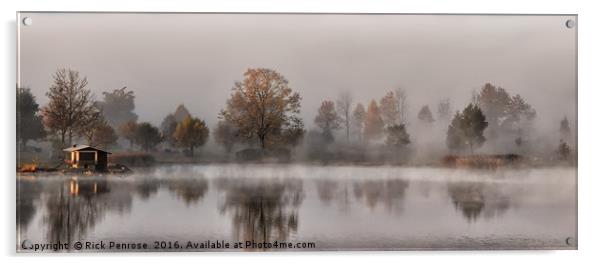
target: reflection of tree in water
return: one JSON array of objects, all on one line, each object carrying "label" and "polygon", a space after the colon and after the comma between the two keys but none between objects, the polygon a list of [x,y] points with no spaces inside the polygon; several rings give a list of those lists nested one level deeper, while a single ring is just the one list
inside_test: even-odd
[{"label": "reflection of tree in water", "polygon": [[318,197],[323,204],[329,205],[334,199],[341,210],[346,211],[349,209],[350,202],[349,193],[349,186],[346,181],[342,184],[334,180],[322,179],[315,180],[316,189]]},{"label": "reflection of tree in water", "polygon": [[17,212],[16,216],[19,229],[26,229],[35,214],[36,210],[36,202],[40,199],[40,195],[42,191],[42,186],[34,179],[30,180],[18,177],[17,182],[18,188],[17,186],[16,206]]},{"label": "reflection of tree in water", "polygon": [[381,203],[385,206],[387,210],[391,211],[393,210],[399,212],[403,210],[403,203],[405,196],[406,189],[408,188],[409,184],[407,180],[399,179],[384,179],[382,180],[368,180],[355,182],[353,186],[356,199],[365,201],[369,208],[374,209],[377,204]]},{"label": "reflection of tree in water", "polygon": [[136,186],[136,190],[138,194],[142,200],[148,200],[149,198],[157,193],[161,185],[160,181],[154,178],[144,178],[140,180],[139,180]]},{"label": "reflection of tree in water", "polygon": [[119,213],[130,212],[132,202],[131,191],[131,186],[126,183],[115,183],[111,185],[104,179],[77,179],[75,178],[62,183],[58,187],[52,186],[48,193],[46,200],[46,215],[43,220],[48,227],[47,238],[48,242],[71,242],[83,238],[87,233],[88,229],[93,228],[105,215],[109,211],[115,211]]},{"label": "reflection of tree in water", "polygon": [[459,183],[448,183],[448,193],[456,210],[461,211],[463,216],[470,222],[476,221],[481,215],[488,219],[502,214],[508,210],[510,206],[510,196],[503,194],[499,184],[491,184],[464,182]]},{"label": "reflection of tree in water", "polygon": [[335,196],[338,189],[338,183],[334,181],[330,180],[319,179],[315,181],[317,193],[319,198],[322,203],[328,204],[332,201]]},{"label": "reflection of tree in water", "polygon": [[216,180],[216,187],[221,191],[225,192],[224,202],[221,204],[220,209],[222,213],[229,212],[233,215],[232,220],[233,228],[235,235],[239,240],[261,242],[269,242],[273,240],[286,240],[291,233],[297,231],[298,223],[298,209],[304,198],[302,181],[289,179],[268,180],[229,178],[220,178]]},{"label": "reflection of tree in water", "polygon": [[198,202],[204,196],[208,189],[208,181],[203,177],[198,177],[196,178],[190,178],[170,180],[167,185],[169,190],[174,193],[175,193],[177,197],[181,199],[188,205]]}]

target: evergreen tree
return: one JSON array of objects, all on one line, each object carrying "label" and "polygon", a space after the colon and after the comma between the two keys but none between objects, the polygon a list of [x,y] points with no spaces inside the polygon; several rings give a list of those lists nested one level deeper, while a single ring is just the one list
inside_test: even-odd
[{"label": "evergreen tree", "polygon": [[410,137],[406,130],[406,129],[404,124],[397,124],[399,125],[394,125],[387,127],[386,132],[387,136],[385,142],[386,145],[392,147],[401,148],[405,146],[410,143]]},{"label": "evergreen tree", "polygon": [[447,136],[447,144],[450,149],[456,151],[461,151],[467,149],[469,149],[472,154],[475,148],[482,146],[486,139],[483,135],[483,132],[488,125],[486,118],[481,111],[479,107],[473,104],[469,104],[463,111],[462,113],[456,113],[448,129]]},{"label": "evergreen tree", "polygon": [[429,107],[427,106],[429,105],[426,105],[422,107],[418,114],[418,119],[425,124],[430,124],[434,122],[434,119]]},{"label": "evergreen tree", "polygon": [[39,106],[29,88],[19,88],[16,95],[17,109],[17,139],[19,144],[24,148],[29,140],[35,140],[44,138],[46,135],[42,121],[42,117],[38,114],[39,110]]}]

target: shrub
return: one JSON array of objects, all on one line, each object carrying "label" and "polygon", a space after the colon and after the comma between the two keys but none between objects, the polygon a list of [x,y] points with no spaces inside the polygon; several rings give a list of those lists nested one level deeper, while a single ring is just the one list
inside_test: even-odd
[{"label": "shrub", "polygon": [[151,154],[139,152],[128,152],[124,153],[116,153],[109,156],[109,162],[115,164],[120,164],[125,165],[129,167],[144,167],[151,166],[155,164],[155,158]]}]

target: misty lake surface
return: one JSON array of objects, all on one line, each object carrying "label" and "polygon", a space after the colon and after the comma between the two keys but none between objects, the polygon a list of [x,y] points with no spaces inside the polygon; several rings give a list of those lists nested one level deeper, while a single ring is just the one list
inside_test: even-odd
[{"label": "misty lake surface", "polygon": [[[156,241],[200,242],[222,240],[229,242],[315,242],[315,248],[290,250],[409,250],[432,249],[575,249],[577,245],[577,183],[576,168],[551,168],[480,170],[432,168],[288,165],[250,165],[215,164],[211,165],[171,165],[137,170],[133,175],[120,176],[19,175],[17,179],[17,249],[25,239],[30,243],[45,243],[87,241],[145,242],[151,244]],[[176,249],[176,251],[223,251],[219,249]]]}]

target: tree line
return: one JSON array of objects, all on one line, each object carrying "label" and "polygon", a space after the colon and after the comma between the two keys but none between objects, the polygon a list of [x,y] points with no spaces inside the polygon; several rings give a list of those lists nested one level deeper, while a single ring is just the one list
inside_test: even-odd
[{"label": "tree line", "polygon": [[[52,82],[46,94],[49,100],[48,104],[40,108],[30,90],[26,88],[19,88],[17,95],[18,142],[23,148],[29,140],[50,139],[59,149],[72,145],[75,140],[84,140],[88,145],[108,148],[116,143],[120,137],[128,143],[130,149],[138,148],[147,152],[153,150],[161,143],[177,148],[181,148],[191,156],[209,140],[210,129],[203,119],[194,116],[182,105],[165,117],[159,128],[148,122],[139,122],[135,111],[135,95],[125,87],[102,93],[102,100],[96,101],[88,86],[87,78],[70,69],[59,69],[54,73]],[[265,68],[247,69],[242,80],[235,82],[230,95],[218,116],[218,122],[211,132],[216,143],[222,146],[228,154],[240,147],[257,149],[261,152],[280,149],[291,150],[302,143],[307,133],[303,120],[299,117],[302,97],[290,87],[288,80],[278,72]],[[454,113],[449,98],[438,102],[436,118],[428,105],[423,105],[417,114],[418,125],[427,128],[437,121],[447,124],[446,144],[449,150],[456,153],[468,152],[472,153],[486,142],[510,137],[517,148],[529,144],[536,112],[519,94],[511,95],[504,88],[488,83],[472,95],[471,103]],[[310,133],[310,137],[317,137],[320,143],[327,145],[335,141],[338,134],[341,142],[367,144],[376,143],[401,150],[413,142],[407,130],[410,123],[406,90],[400,88],[388,92],[379,100],[371,99],[366,108],[361,102],[355,102],[351,93],[343,92],[334,100],[323,100],[313,121],[319,131]],[[570,153],[569,139],[571,132],[567,117],[560,122],[561,141],[558,150],[564,157]]]}]

